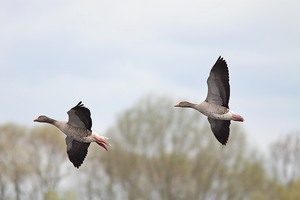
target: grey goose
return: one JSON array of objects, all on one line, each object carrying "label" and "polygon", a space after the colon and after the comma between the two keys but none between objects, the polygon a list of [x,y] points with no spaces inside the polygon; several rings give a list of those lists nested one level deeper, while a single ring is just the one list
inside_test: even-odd
[{"label": "grey goose", "polygon": [[210,124],[211,129],[217,139],[221,144],[226,145],[229,137],[231,120],[236,121],[243,122],[244,118],[236,113],[229,109],[228,103],[229,103],[230,94],[229,73],[226,61],[220,56],[215,63],[212,68],[210,72],[209,76],[207,80],[208,90],[206,100],[199,104],[196,104],[185,101],[179,103],[174,107],[192,108],[198,111],[207,116]]},{"label": "grey goose", "polygon": [[68,122],[65,122],[52,119],[46,116],[42,115],[35,119],[34,122],[38,122],[47,123],[54,125],[66,135],[66,139],[65,139],[67,147],[67,152],[69,159],[75,167],[79,168],[83,162],[86,156],[91,142],[95,142],[102,147],[108,152],[108,148],[109,142],[105,139],[109,139],[107,137],[101,136],[91,130],[92,124],[91,115],[90,110],[83,105],[81,100],[76,106],[70,109],[67,113],[69,117]]}]

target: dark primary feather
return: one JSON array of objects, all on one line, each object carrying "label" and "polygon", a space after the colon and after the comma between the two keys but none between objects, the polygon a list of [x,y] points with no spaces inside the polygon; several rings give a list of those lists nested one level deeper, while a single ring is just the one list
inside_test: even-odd
[{"label": "dark primary feather", "polygon": [[[67,112],[69,117],[69,119],[68,123],[72,126],[90,130],[91,132],[92,123],[90,110],[83,105],[81,101],[78,104]],[[87,154],[90,143],[86,143],[78,141],[73,138],[68,136],[67,138],[66,136],[67,152],[70,161],[72,162],[75,167],[79,168],[79,167],[83,162]]]},{"label": "dark primary feather", "polygon": [[71,137],[68,136],[67,138],[66,136],[67,152],[70,162],[71,161],[75,167],[79,168],[80,166],[83,162],[88,152],[88,148],[90,144],[91,143],[86,143],[80,142],[76,140],[75,140]]},{"label": "dark primary feather", "polygon": [[230,125],[231,121],[229,120],[219,120],[208,117],[208,120],[211,126],[211,129],[217,139],[221,144],[225,145],[227,143],[229,136],[230,129]]},{"label": "dark primary feather", "polygon": [[228,104],[230,96],[229,74],[228,68],[225,60],[220,56],[212,68],[210,72],[210,74],[207,80],[208,88],[208,92],[206,100],[210,103],[212,103],[223,106],[229,109]]}]

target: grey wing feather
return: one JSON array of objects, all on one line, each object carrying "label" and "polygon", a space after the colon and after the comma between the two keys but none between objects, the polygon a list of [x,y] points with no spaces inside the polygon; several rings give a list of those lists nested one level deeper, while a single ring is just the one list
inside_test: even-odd
[{"label": "grey wing feather", "polygon": [[69,116],[69,118],[68,122],[71,126],[76,127],[77,127],[81,128],[86,129],[86,127],[84,123],[83,124],[83,120],[82,122],[79,117],[76,115],[75,110],[71,109],[71,110],[67,112]]},{"label": "grey wing feather", "polygon": [[71,137],[67,136],[65,140],[66,140],[67,148],[67,153],[70,161],[73,163],[74,167],[75,167],[79,168],[80,166],[83,162],[88,152],[88,148],[90,144],[91,143],[86,143],[80,142],[76,140],[75,140]]},{"label": "grey wing feather", "polygon": [[67,112],[69,117],[68,123],[72,126],[87,129],[91,131],[92,124],[91,115],[91,114],[88,108],[84,107],[84,106],[81,101],[78,104]]},{"label": "grey wing feather", "polygon": [[207,80],[208,90],[206,101],[219,105],[229,108],[228,105],[230,95],[229,74],[227,65],[225,60],[220,56],[214,65],[210,72],[210,74]]},{"label": "grey wing feather", "polygon": [[212,131],[219,142],[224,145],[227,143],[229,137],[230,129],[230,120],[219,120],[207,117],[210,124],[211,128]]}]

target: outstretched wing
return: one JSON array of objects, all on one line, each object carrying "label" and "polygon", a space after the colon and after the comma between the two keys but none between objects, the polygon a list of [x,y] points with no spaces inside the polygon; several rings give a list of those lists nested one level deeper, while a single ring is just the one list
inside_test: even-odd
[{"label": "outstretched wing", "polygon": [[73,137],[67,136],[65,140],[66,140],[67,148],[67,153],[70,161],[73,163],[74,167],[75,167],[79,168],[80,166],[83,162],[88,152],[88,148],[90,144],[91,143],[86,143],[80,142],[76,140],[73,139]]},{"label": "outstretched wing", "polygon": [[228,106],[230,95],[229,74],[228,68],[225,60],[220,56],[212,68],[210,72],[210,74],[207,80],[208,90],[206,101],[210,103],[212,103],[223,106],[227,108],[229,108]]},{"label": "outstretched wing", "polygon": [[81,101],[78,104],[67,112],[69,117],[68,123],[72,126],[77,127],[83,128],[87,129],[91,131],[92,123],[90,110],[83,105]]},{"label": "outstretched wing", "polygon": [[[68,123],[72,126],[90,130],[91,132],[92,123],[90,110],[83,105],[81,101],[78,104],[67,112],[69,117]],[[67,148],[67,152],[69,159],[73,164],[75,167],[79,168],[79,167],[83,162],[87,154],[90,143],[86,143],[75,140],[73,137],[67,135],[66,140]]]},{"label": "outstretched wing", "polygon": [[230,129],[230,125],[231,121],[229,120],[219,120],[208,117],[208,120],[210,124],[211,128],[212,131],[219,142],[224,145],[227,143],[229,136]]}]

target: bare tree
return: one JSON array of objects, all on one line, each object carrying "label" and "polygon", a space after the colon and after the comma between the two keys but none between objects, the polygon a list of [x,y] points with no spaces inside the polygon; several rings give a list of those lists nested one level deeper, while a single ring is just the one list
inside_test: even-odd
[{"label": "bare tree", "polygon": [[[142,99],[133,107],[120,114],[115,126],[108,131],[113,146],[109,152],[100,157],[99,150],[92,148],[93,162],[86,163],[93,169],[97,168],[88,177],[88,186],[90,193],[90,198],[95,198],[102,194],[102,199],[170,199],[174,200],[189,199],[251,199],[259,191],[257,187],[264,183],[264,174],[260,159],[256,152],[250,150],[247,146],[244,134],[240,128],[233,125],[229,141],[226,147],[219,144],[211,132],[206,118],[200,114],[191,110],[173,109],[173,101],[167,98],[154,96]],[[106,196],[100,191],[106,191]],[[97,184],[98,190],[93,187]]]},{"label": "bare tree", "polygon": [[0,164],[1,173],[0,178],[0,195],[1,199],[8,199],[12,198],[17,200],[24,199],[42,199],[48,191],[55,190],[61,179],[63,174],[63,164],[66,157],[64,140],[61,133],[50,127],[45,127],[30,129],[26,127],[13,124],[7,124],[0,127]]},{"label": "bare tree", "polygon": [[260,200],[270,200],[268,199],[281,200],[289,199],[293,200],[296,199],[300,199],[300,193],[299,189],[300,183],[300,160],[299,156],[300,150],[300,137],[299,132],[294,132],[287,135],[279,139],[271,144],[269,150],[269,158],[265,164],[266,172],[268,172],[268,179],[265,180],[263,188],[263,192],[257,195],[255,199]]},{"label": "bare tree", "polygon": [[[244,132],[241,127],[232,122],[230,138],[226,146],[220,145],[213,135],[206,118],[193,110],[179,109],[173,109],[173,101],[167,98],[154,96],[155,97],[146,97],[119,115],[115,124],[108,132],[112,146],[109,151],[105,152],[96,145],[91,145],[86,163],[78,170],[69,165],[66,153],[66,148],[63,135],[53,127],[41,126],[30,129],[12,124],[0,126],[0,199],[66,199],[73,198],[93,200],[98,199],[106,200],[113,199],[135,199],[182,200],[186,199],[213,200],[240,200],[299,199],[300,171],[300,140],[299,133],[291,134],[271,145],[270,152],[269,168],[264,168],[265,161],[258,152],[248,147]],[[67,188],[68,194],[58,187],[65,176],[63,187]]]},{"label": "bare tree", "polygon": [[49,192],[55,191],[58,185],[62,179],[65,174],[64,170],[66,161],[67,161],[65,140],[62,133],[58,130],[52,127],[48,126],[41,126],[31,130],[27,138],[27,143],[30,147],[29,152],[31,156],[30,159],[30,165],[32,172],[32,180],[34,180],[35,184],[31,184],[34,186],[32,195],[35,195],[35,198],[40,198],[44,196]]},{"label": "bare tree", "polygon": [[30,175],[31,171],[28,165],[29,155],[25,152],[27,152],[28,148],[24,143],[24,139],[28,133],[26,127],[18,126],[14,124],[7,124],[0,127],[0,145],[1,153],[0,157],[1,169],[1,180],[6,182],[4,186],[1,186],[1,192],[4,191],[0,196],[5,199],[12,195],[5,194],[6,191],[14,191],[15,199],[19,200],[25,198],[26,195],[24,191],[26,180]]},{"label": "bare tree", "polygon": [[281,181],[286,184],[291,184],[295,181],[300,179],[300,136],[299,132],[297,133],[292,133],[277,141],[273,143],[270,147],[270,162],[273,174],[272,173],[273,177],[278,177],[280,182]]}]

